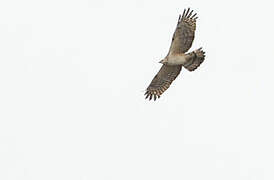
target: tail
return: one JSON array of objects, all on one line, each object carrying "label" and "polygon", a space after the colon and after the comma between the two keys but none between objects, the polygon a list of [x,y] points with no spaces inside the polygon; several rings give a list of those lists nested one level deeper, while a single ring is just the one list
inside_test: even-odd
[{"label": "tail", "polygon": [[196,50],[187,54],[186,55],[187,61],[183,66],[190,71],[193,71],[200,66],[200,64],[204,61],[205,57],[205,52],[201,49],[203,48],[200,48]]}]

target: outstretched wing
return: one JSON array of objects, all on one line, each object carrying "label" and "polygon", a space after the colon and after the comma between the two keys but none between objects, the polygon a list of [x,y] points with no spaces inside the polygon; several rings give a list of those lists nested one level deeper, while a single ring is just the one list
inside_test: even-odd
[{"label": "outstretched wing", "polygon": [[161,69],[159,71],[153,79],[149,86],[148,87],[145,94],[147,99],[148,98],[148,96],[150,101],[153,97],[156,101],[157,97],[160,98],[160,95],[168,89],[171,84],[176,78],[179,74],[181,70],[182,66],[180,65],[174,66],[162,65]]},{"label": "outstretched wing", "polygon": [[194,39],[195,32],[196,26],[196,19],[199,17],[196,17],[196,13],[192,15],[193,11],[192,9],[191,12],[189,7],[186,12],[186,9],[184,9],[184,11],[182,15],[180,15],[178,21],[176,29],[173,35],[172,42],[168,54],[171,54],[184,53],[189,50],[191,46]]}]

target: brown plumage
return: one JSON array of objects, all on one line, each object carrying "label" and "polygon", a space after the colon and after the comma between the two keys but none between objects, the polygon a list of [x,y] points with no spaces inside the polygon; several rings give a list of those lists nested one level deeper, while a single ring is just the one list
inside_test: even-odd
[{"label": "brown plumage", "polygon": [[196,12],[194,15],[192,9],[191,12],[189,7],[187,10],[185,9],[182,15],[179,16],[178,22],[174,33],[172,38],[172,42],[167,56],[161,61],[159,62],[163,64],[159,72],[155,76],[150,84],[146,90],[145,96],[150,100],[153,99],[155,100],[160,97],[161,94],[166,91],[179,74],[181,70],[182,66],[183,66],[190,71],[194,71],[204,60],[205,56],[205,52],[200,48],[192,52],[185,54],[190,48],[192,44],[194,38],[196,26],[196,18],[197,20]]},{"label": "brown plumage", "polygon": [[176,78],[179,74],[182,66],[173,66],[163,65],[157,74],[156,74],[151,83],[147,89],[146,94],[145,92],[146,98],[150,97],[149,98],[150,101],[153,97],[155,100],[160,97],[161,94],[168,89],[171,84]]},{"label": "brown plumage", "polygon": [[190,71],[193,71],[200,66],[200,65],[204,60],[205,56],[205,52],[201,49],[203,48],[200,48],[190,53],[186,54],[186,56],[188,60],[183,66]]},{"label": "brown plumage", "polygon": [[192,15],[193,11],[192,9],[191,12],[189,7],[188,10],[185,9],[182,15],[179,15],[179,17],[176,29],[173,35],[172,42],[169,50],[169,54],[171,53],[175,54],[180,53],[184,53],[189,50],[191,46],[194,39],[195,32],[196,28],[196,19],[199,18],[195,16],[197,15],[196,13]]}]

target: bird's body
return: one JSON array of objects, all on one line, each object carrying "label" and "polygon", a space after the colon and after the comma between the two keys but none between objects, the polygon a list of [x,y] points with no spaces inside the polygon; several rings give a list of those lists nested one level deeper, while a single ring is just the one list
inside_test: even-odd
[{"label": "bird's body", "polygon": [[166,65],[172,65],[170,66],[179,65],[184,65],[187,61],[186,55],[183,53],[181,54],[171,54],[167,55],[167,56],[163,61],[159,62]]},{"label": "bird's body", "polygon": [[179,16],[178,22],[174,33],[172,38],[172,42],[167,56],[159,62],[163,64],[159,72],[155,76],[147,89],[145,94],[147,99],[149,97],[150,101],[153,97],[155,101],[161,94],[168,89],[171,84],[176,78],[179,74],[181,70],[182,66],[188,70],[193,71],[204,61],[205,55],[204,51],[200,48],[196,50],[189,53],[186,53],[190,48],[194,39],[194,37],[196,26],[196,18],[197,20],[196,13],[192,16],[193,10],[188,9],[184,10],[183,14]]}]

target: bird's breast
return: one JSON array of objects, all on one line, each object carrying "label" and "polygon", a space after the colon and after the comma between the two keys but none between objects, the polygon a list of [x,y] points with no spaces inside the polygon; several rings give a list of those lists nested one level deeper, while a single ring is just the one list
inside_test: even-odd
[{"label": "bird's breast", "polygon": [[186,58],[184,54],[179,54],[181,55],[172,55],[168,56],[168,59],[167,64],[170,65],[182,65],[186,62]]}]

